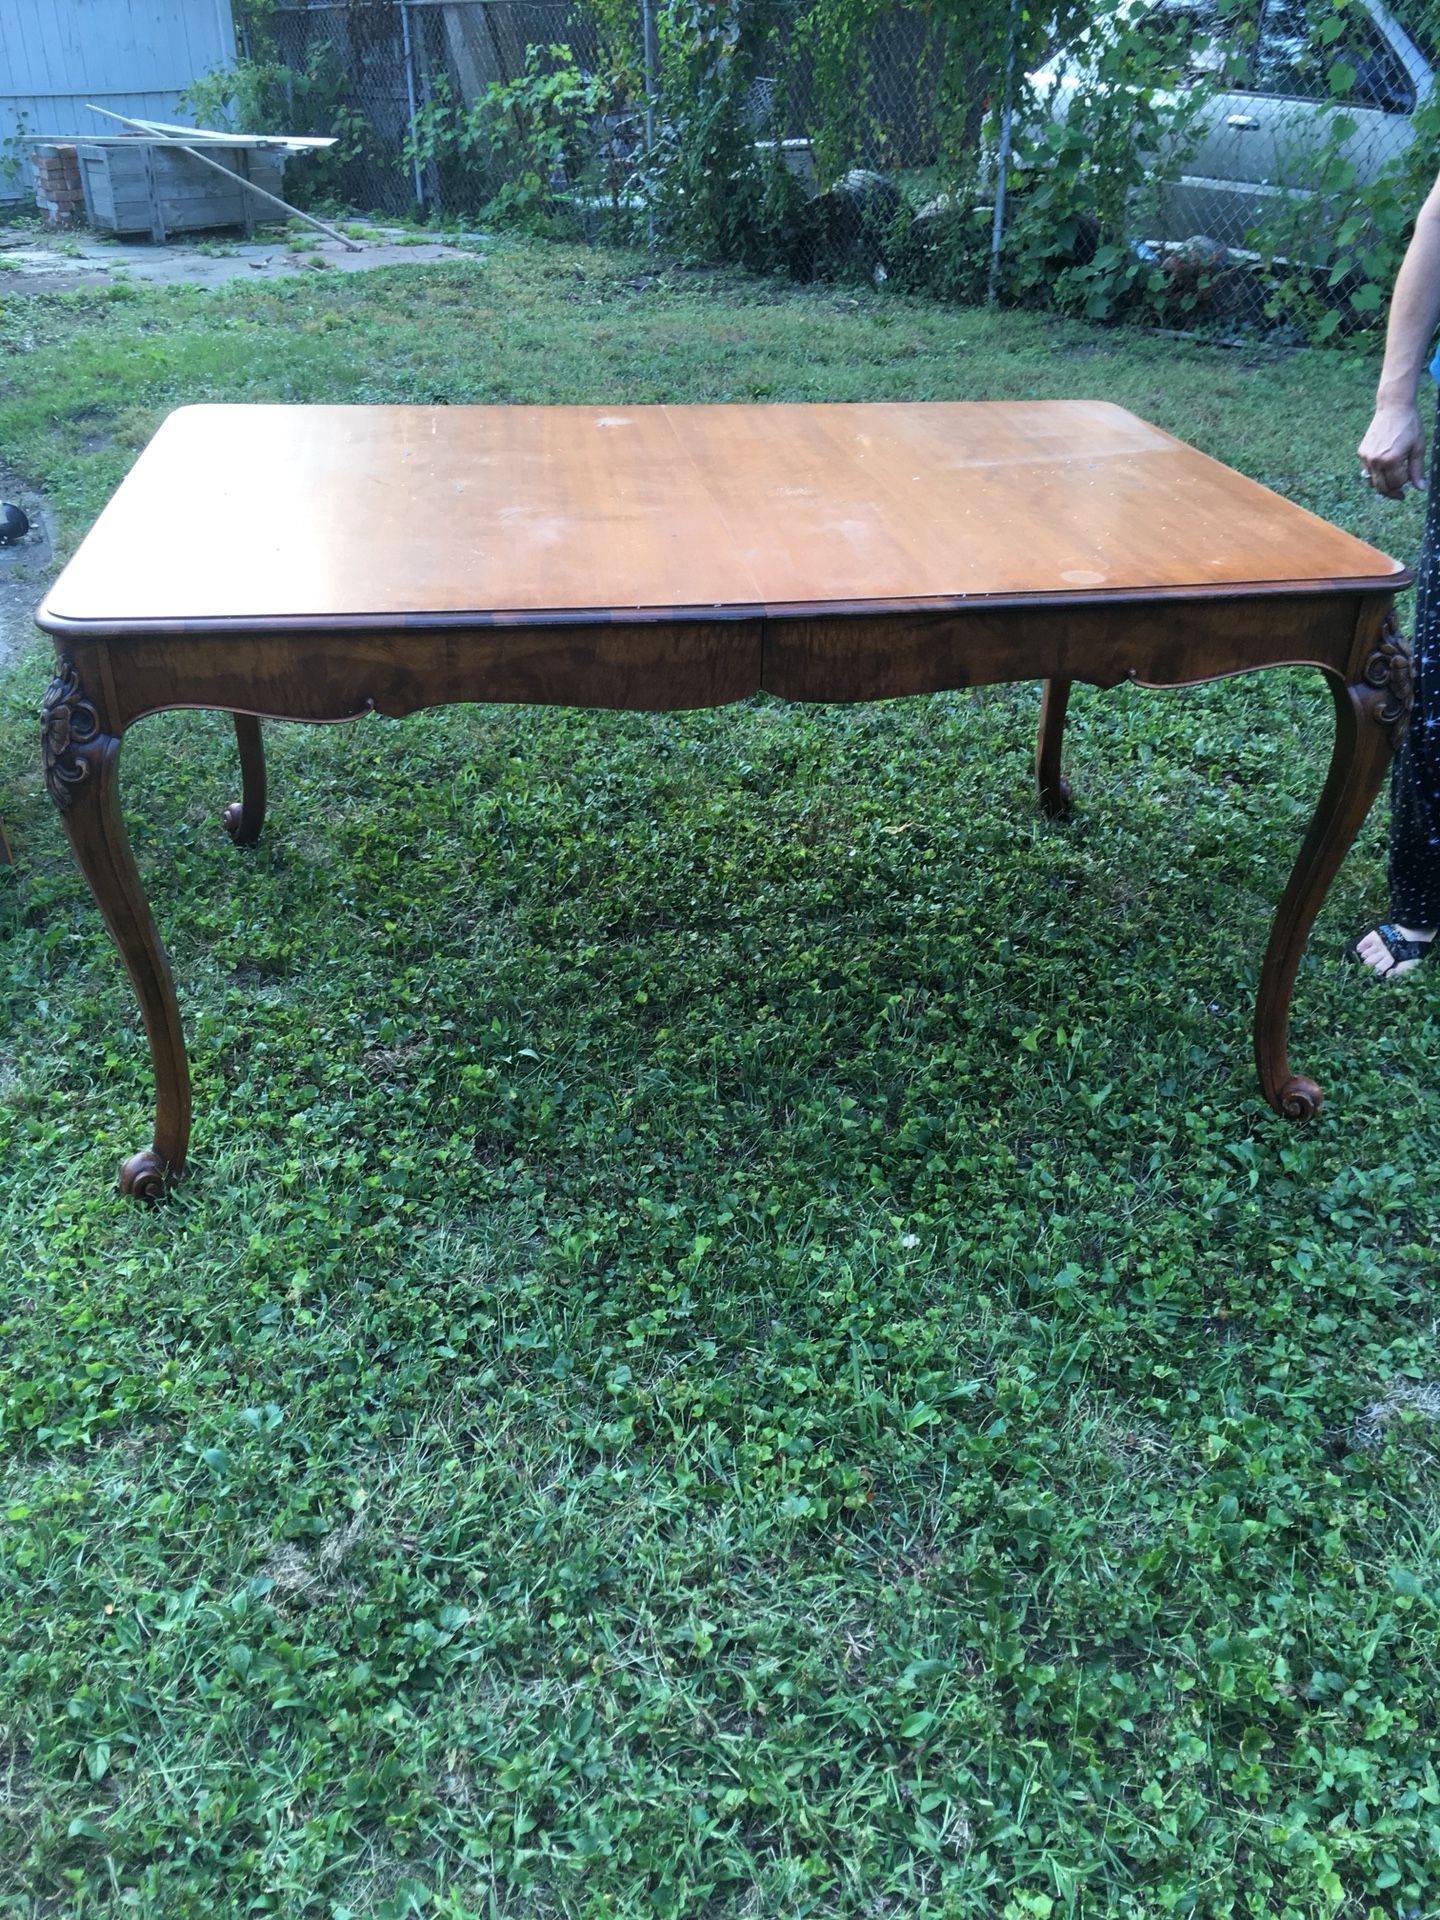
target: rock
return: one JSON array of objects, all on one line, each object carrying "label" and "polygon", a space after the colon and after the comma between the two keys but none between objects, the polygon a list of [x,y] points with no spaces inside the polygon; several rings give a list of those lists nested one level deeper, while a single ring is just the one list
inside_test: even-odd
[{"label": "rock", "polygon": [[1218,277],[1230,262],[1228,249],[1206,236],[1199,235],[1164,249],[1160,261],[1170,292],[1177,295],[1192,293],[1208,296]]},{"label": "rock", "polygon": [[1264,316],[1263,285],[1251,262],[1233,255],[1228,248],[1206,235],[1196,235],[1183,242],[1163,248],[1159,264],[1165,277],[1167,298],[1189,314],[1219,316],[1246,323],[1260,324]]},{"label": "rock", "polygon": [[1218,267],[1227,263],[1230,257],[1228,248],[1207,235],[1196,235],[1183,242],[1178,243],[1168,249],[1168,256],[1186,261]]},{"label": "rock", "polygon": [[834,276],[875,278],[887,272],[907,227],[902,197],[894,184],[883,175],[855,168],[802,207],[792,251],[792,270],[801,278]]}]

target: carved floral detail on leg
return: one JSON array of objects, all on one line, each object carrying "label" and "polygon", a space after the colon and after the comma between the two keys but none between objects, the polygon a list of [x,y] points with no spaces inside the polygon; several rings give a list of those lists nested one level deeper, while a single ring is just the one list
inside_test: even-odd
[{"label": "carved floral detail on leg", "polygon": [[1381,697],[1368,702],[1375,717],[1388,732],[1393,748],[1398,749],[1409,723],[1412,699],[1412,673],[1409,649],[1395,615],[1388,614],[1384,626],[1364,668],[1363,682]]},{"label": "carved floral detail on leg", "polygon": [[78,788],[91,778],[111,741],[101,728],[95,706],[86,698],[76,670],[68,659],[61,659],[41,704],[42,749],[46,782],[54,802],[63,812],[73,804]]}]

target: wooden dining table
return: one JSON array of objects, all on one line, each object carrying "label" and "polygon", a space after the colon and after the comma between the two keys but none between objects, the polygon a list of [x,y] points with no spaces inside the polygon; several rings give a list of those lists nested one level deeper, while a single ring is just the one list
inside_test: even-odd
[{"label": "wooden dining table", "polygon": [[1393,559],[1115,405],[1096,401],[568,407],[194,405],[166,418],[36,615],[58,655],[42,712],[44,771],[72,847],[132,979],[148,1035],[157,1095],[153,1140],[121,1164],[122,1190],[156,1199],[184,1168],[192,1118],[186,1052],[172,978],[129,842],[116,788],[121,741],[135,721],[170,708],[226,709],[235,716],[242,791],[223,822],[240,845],[260,835],[267,799],[260,720],[324,722],[473,701],[663,710],[713,707],[764,691],[791,700],[853,703],[1031,678],[1044,681],[1035,764],[1039,806],[1063,813],[1062,732],[1071,683],[1174,688],[1273,666],[1313,666],[1333,692],[1336,727],[1328,774],[1273,920],[1254,1005],[1255,1058],[1265,1099],[1292,1120],[1318,1112],[1321,1088],[1288,1064],[1287,1017],[1300,955],[1323,896],[1370,806],[1409,716],[1409,659],[1392,604],[1411,576]]}]

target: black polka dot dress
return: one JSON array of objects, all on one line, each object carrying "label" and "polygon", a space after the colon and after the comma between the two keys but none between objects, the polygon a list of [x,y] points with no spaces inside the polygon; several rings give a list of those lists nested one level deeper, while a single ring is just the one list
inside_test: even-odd
[{"label": "black polka dot dress", "polygon": [[1389,874],[1390,916],[1394,923],[1419,930],[1440,927],[1440,629],[1440,444],[1439,424],[1432,445],[1424,529],[1413,610],[1411,642],[1414,698],[1409,729],[1392,766]]}]

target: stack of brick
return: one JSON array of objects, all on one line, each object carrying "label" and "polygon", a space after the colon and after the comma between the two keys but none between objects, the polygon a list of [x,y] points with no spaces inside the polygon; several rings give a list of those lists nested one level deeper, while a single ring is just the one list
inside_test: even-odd
[{"label": "stack of brick", "polygon": [[30,148],[36,179],[35,200],[49,227],[58,228],[79,224],[85,216],[84,191],[76,147],[69,144],[37,144]]}]

